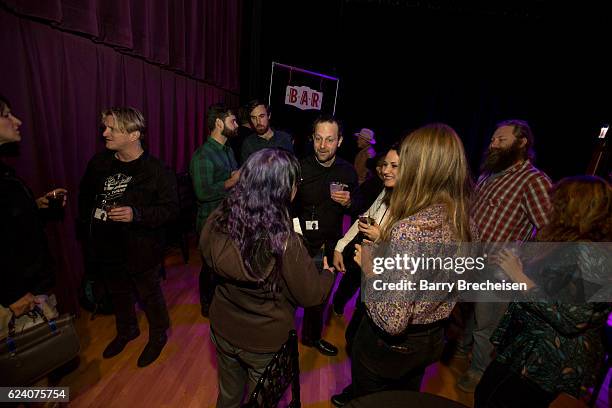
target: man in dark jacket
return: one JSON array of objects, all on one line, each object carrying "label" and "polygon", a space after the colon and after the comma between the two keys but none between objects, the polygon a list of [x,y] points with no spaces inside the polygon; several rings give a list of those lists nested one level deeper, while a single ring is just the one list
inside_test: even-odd
[{"label": "man in dark jacket", "polygon": [[248,111],[252,127],[254,132],[247,136],[241,147],[241,163],[245,163],[249,156],[258,151],[265,148],[278,148],[286,150],[293,153],[293,142],[292,137],[288,133],[271,128],[270,123],[271,115],[268,105],[258,99],[248,102],[244,109]]},{"label": "man in dark jacket", "polygon": [[134,308],[133,286],[137,292],[149,323],[149,340],[138,360],[138,367],[144,367],[156,360],[167,341],[166,331],[169,327],[169,316],[161,288],[159,273],[163,248],[163,225],[178,215],[178,201],[175,178],[158,159],[151,156],[143,149],[141,142],[145,129],[145,122],[141,113],[135,109],[127,107],[115,107],[101,112],[105,130],[103,134],[107,150],[94,156],[90,161],[80,187],[79,198],[80,219],[87,224],[86,259],[88,266],[105,279],[113,302],[116,321],[117,335],[102,353],[105,358],[110,358],[120,353],[128,342],[140,335]]},{"label": "man in dark jacket", "polygon": [[[333,252],[337,241],[342,235],[343,215],[358,211],[361,205],[360,195],[355,193],[358,185],[356,172],[351,164],[335,155],[342,142],[342,136],[340,124],[334,117],[322,116],[315,121],[313,128],[313,140],[314,154],[301,160],[302,180],[299,185],[295,203],[295,208],[310,256],[322,267],[323,255],[330,263],[333,258]],[[332,356],[337,354],[338,348],[321,338],[325,305],[321,305],[305,309],[303,324],[302,343],[307,346],[314,346],[323,354]]]}]

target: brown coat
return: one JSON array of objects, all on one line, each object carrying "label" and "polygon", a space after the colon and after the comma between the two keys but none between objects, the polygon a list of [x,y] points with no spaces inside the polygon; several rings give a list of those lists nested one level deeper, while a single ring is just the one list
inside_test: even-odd
[{"label": "brown coat", "polygon": [[249,278],[238,248],[228,236],[213,229],[213,214],[204,225],[200,239],[200,249],[205,261],[219,278],[210,310],[211,327],[215,333],[236,347],[255,353],[263,353],[276,352],[287,339],[289,330],[294,328],[294,319],[295,309],[299,306],[306,307],[319,305],[324,302],[334,282],[334,275],[327,270],[319,271],[314,264],[299,236],[293,234],[288,241],[282,264],[280,291],[276,293],[263,288],[253,279]]}]

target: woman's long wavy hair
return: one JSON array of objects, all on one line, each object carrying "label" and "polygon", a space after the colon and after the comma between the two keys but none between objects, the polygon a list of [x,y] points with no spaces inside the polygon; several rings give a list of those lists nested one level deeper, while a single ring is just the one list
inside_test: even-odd
[{"label": "woman's long wavy hair", "polygon": [[[262,285],[274,291],[278,290],[278,285],[282,264],[282,258],[288,239],[293,232],[293,226],[289,211],[292,195],[300,176],[299,162],[291,153],[278,149],[263,149],[251,155],[241,168],[239,180],[220,206],[220,212],[215,221],[215,229],[227,234],[238,247],[250,278],[255,279]],[[276,262],[268,275],[269,265],[272,260]]]},{"label": "woman's long wavy hair", "polygon": [[472,190],[472,183],[463,145],[456,132],[450,126],[443,124],[430,124],[413,131],[402,142],[399,156],[401,157],[397,181],[391,196],[388,221],[384,224],[381,234],[382,240],[389,240],[392,228],[397,221],[404,219],[434,204],[446,204],[449,220],[459,241],[471,241],[469,222],[469,212]]},{"label": "woman's long wavy hair", "polygon": [[551,210],[549,223],[543,227],[537,236],[538,241],[556,242],[579,241],[612,241],[612,188],[604,179],[594,176],[575,176],[562,179],[553,188],[551,192]]}]

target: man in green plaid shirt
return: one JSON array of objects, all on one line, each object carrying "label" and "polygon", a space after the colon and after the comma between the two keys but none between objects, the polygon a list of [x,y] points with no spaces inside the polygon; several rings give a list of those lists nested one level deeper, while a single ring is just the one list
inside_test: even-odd
[{"label": "man in green plaid shirt", "polygon": [[[190,163],[190,174],[192,178],[194,189],[198,204],[198,210],[196,224],[198,236],[206,219],[225,197],[230,189],[236,184],[239,178],[238,166],[232,149],[226,143],[228,139],[236,136],[238,128],[236,118],[232,111],[223,104],[215,104],[210,107],[207,114],[207,123],[210,135],[203,145],[196,150]],[[208,317],[208,311],[214,291],[214,277],[212,272],[203,264],[200,275],[200,295],[202,316]]]},{"label": "man in green plaid shirt", "polygon": [[235,115],[225,105],[217,104],[209,107],[207,122],[211,133],[205,143],[196,150],[191,160],[190,171],[198,204],[197,225],[198,236],[204,223],[209,215],[227,195],[228,190],[237,183],[239,175],[238,166],[232,148],[226,145],[227,140],[235,136],[238,128]]}]

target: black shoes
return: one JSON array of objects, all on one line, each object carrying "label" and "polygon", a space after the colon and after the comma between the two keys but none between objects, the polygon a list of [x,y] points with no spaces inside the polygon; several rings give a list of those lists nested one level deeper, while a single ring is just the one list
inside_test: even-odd
[{"label": "black shoes", "polygon": [[[150,337],[148,342],[138,359],[137,363],[138,367],[144,367],[155,361],[159,356],[167,341],[167,336],[165,333],[162,335],[158,335],[152,338]],[[107,359],[115,356],[121,353],[129,341],[130,341],[138,337],[140,333],[136,333],[129,336],[117,336],[109,343],[103,352],[103,357]]]},{"label": "black shoes", "polygon": [[156,336],[152,338],[150,336],[149,340],[139,358],[137,363],[138,367],[143,367],[147,366],[155,361],[159,356],[164,347],[167,342],[167,336],[164,332],[164,334]]},{"label": "black shoes", "polygon": [[117,335],[107,346],[103,352],[103,358],[111,358],[117,355],[123,351],[128,342],[138,337],[140,333],[136,331],[134,334],[127,336]]},{"label": "black shoes", "polygon": [[328,356],[336,356],[338,353],[338,348],[332,344],[322,339],[314,342],[304,341],[303,339],[302,344],[305,346],[310,347],[314,347],[322,354]]},{"label": "black shoes", "polygon": [[353,397],[351,389],[351,385],[348,385],[340,394],[336,394],[331,397],[331,401],[333,405],[337,407],[341,407],[347,404],[351,401]]}]

